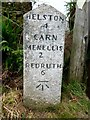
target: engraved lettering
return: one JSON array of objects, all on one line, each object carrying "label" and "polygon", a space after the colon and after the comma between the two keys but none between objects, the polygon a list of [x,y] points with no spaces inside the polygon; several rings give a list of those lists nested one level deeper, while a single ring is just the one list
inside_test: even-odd
[{"label": "engraved lettering", "polygon": [[42,20],[46,20],[47,19],[47,15],[43,15],[43,17],[44,19]]},{"label": "engraved lettering", "polygon": [[39,58],[43,58],[42,53],[43,52],[39,52],[40,56],[39,54]]},{"label": "engraved lettering", "polygon": [[45,70],[41,71],[41,74],[44,75],[45,75]]},{"label": "engraved lettering", "polygon": [[35,20],[36,20],[36,14],[32,14],[32,19]]}]

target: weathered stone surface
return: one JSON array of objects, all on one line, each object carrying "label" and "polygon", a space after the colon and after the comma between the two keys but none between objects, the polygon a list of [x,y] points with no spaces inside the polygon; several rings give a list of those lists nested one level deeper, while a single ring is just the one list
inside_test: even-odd
[{"label": "weathered stone surface", "polygon": [[72,49],[71,53],[70,68],[70,80],[77,80],[81,81],[83,78],[84,71],[85,61],[85,54],[86,50],[85,52],[87,42],[86,38],[87,34],[87,29],[88,31],[87,24],[87,17],[88,19],[87,14],[87,3],[85,4],[84,5],[82,9],[79,8],[79,6],[77,6],[76,11],[75,23],[73,33],[73,38]]},{"label": "weathered stone surface", "polygon": [[24,42],[23,40],[24,56],[24,101],[26,105],[27,103],[27,106],[32,106],[32,104],[36,106],[42,106],[45,102],[45,107],[46,105],[47,104],[56,104],[60,102],[61,94],[62,73],[63,69],[63,63],[64,47],[65,27],[65,21],[66,23],[65,16],[61,13],[59,12],[54,8],[48,5],[44,4],[43,4],[39,7],[29,12],[24,15],[24,31],[23,36]]}]

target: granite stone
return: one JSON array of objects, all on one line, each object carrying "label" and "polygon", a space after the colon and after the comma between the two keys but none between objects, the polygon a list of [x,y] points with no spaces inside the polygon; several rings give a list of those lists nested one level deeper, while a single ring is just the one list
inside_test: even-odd
[{"label": "granite stone", "polygon": [[61,95],[62,74],[63,70],[64,47],[65,32],[66,24],[66,18],[62,13],[58,11],[50,5],[42,4],[37,8],[32,10],[25,14],[24,15],[24,20],[23,25],[24,29],[23,34],[23,39],[24,67],[23,75],[24,81],[23,88],[24,88],[23,92],[24,102],[28,107],[33,105],[38,106],[47,105],[45,106],[52,104],[54,105],[60,103]]}]

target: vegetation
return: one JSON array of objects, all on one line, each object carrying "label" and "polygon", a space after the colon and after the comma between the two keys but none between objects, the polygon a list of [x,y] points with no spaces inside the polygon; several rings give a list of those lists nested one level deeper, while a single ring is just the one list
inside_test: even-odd
[{"label": "vegetation", "polygon": [[4,16],[2,18],[2,40],[1,44],[2,44],[1,48],[3,57],[3,69],[4,71],[7,70],[14,72],[17,71],[17,72],[21,72],[23,67],[22,60],[23,62],[23,54],[22,45],[20,41],[19,41],[21,30],[22,32],[22,28],[21,28],[10,19]]},{"label": "vegetation", "polygon": [[7,117],[14,118],[12,117],[17,118],[15,117],[19,118],[23,118],[21,119],[26,118],[88,118],[88,108],[87,104],[89,103],[88,100],[88,99],[85,94],[85,86],[84,89],[82,89],[83,87],[83,83],[81,88],[81,86],[79,82],[78,84],[77,81],[72,81],[72,82],[68,84],[69,85],[64,84],[62,90],[62,97],[61,104],[59,104],[55,106],[50,107],[46,109],[45,109],[42,111],[38,109],[36,110],[31,109],[33,108],[28,109],[23,106],[22,97],[22,92],[19,88],[18,91],[15,87],[14,89],[8,87],[2,86],[4,87],[3,90],[4,88],[3,94],[4,92],[3,97],[3,118]]},{"label": "vegetation", "polygon": [[28,4],[27,2],[25,3],[21,3],[17,2],[13,3],[14,2],[9,3],[7,2],[3,2],[2,5],[2,17],[0,18],[0,22],[2,25],[2,42],[0,42],[1,47],[0,50],[2,50],[3,59],[2,64],[3,62],[3,71],[7,71],[14,72],[22,74],[23,66],[23,41],[22,37],[23,38],[22,34],[23,30],[23,14],[30,10],[31,8],[31,3]]},{"label": "vegetation", "polygon": [[66,2],[66,6],[65,4],[67,12],[67,16],[69,20],[69,27],[70,31],[73,30],[75,17],[76,5],[76,4],[75,0],[70,0],[70,2]]},{"label": "vegetation", "polygon": [[[74,80],[75,81],[65,82],[69,80],[67,79],[69,68],[71,46],[72,38],[72,32],[70,32],[67,36],[66,34],[65,51],[65,55],[64,76],[62,88],[62,98],[61,103],[53,107],[53,106],[43,110],[44,111],[36,110],[32,110],[32,108],[28,109],[24,107],[22,100],[23,101],[22,95],[23,96],[22,92],[23,88],[23,84],[22,79],[23,81],[22,75],[23,65],[22,61],[23,61],[22,36],[22,17],[19,18],[21,19],[17,19],[18,18],[14,16],[19,16],[21,15],[11,15],[11,13],[9,13],[9,10],[16,10],[16,8],[15,6],[11,4],[12,5],[8,7],[4,7],[2,21],[0,18],[0,21],[2,25],[2,42],[0,42],[1,48],[3,55],[3,82],[4,80],[2,87],[0,87],[0,91],[2,90],[3,105],[2,106],[3,110],[2,111],[2,118],[23,118],[21,119],[28,118],[88,118],[88,105],[89,103],[85,93],[86,85]],[[68,13],[67,14],[69,18],[69,25],[71,31],[73,29],[75,13],[75,4],[77,3],[71,1],[71,2],[66,4]],[[12,76],[11,77],[11,73],[16,73],[19,75],[17,76],[14,75],[16,74],[12,74]],[[5,2],[6,6],[8,5]],[[17,22],[16,23],[16,18],[17,20]],[[18,6],[22,7],[19,5],[18,5]],[[8,73],[6,72],[9,71]]]}]

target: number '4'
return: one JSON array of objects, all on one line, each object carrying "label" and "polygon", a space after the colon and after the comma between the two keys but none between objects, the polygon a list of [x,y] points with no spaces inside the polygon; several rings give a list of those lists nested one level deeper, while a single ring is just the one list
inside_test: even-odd
[{"label": "number '4'", "polygon": [[44,26],[43,24],[43,27],[48,28],[48,24],[47,22]]}]

